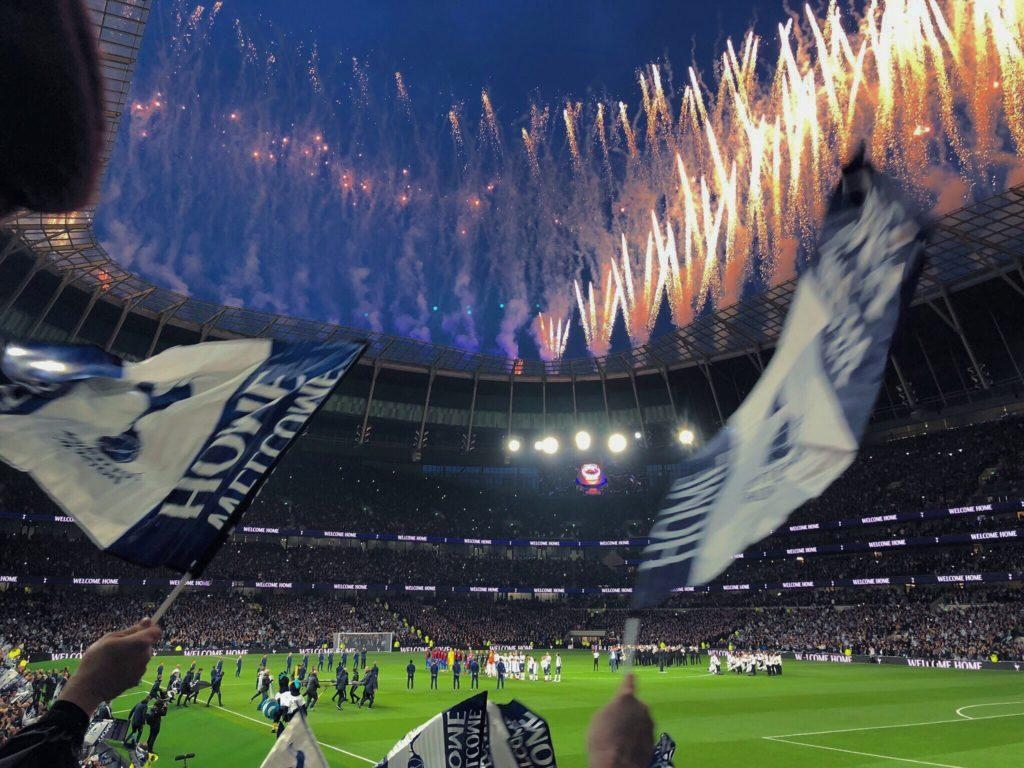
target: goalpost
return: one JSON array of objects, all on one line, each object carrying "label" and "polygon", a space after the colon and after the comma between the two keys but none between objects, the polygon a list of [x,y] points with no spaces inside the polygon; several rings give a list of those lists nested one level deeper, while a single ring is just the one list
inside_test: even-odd
[{"label": "goalpost", "polygon": [[388,632],[334,632],[334,648],[335,652],[347,651],[351,652],[358,651],[365,651],[369,653],[389,653],[393,651],[394,633]]}]

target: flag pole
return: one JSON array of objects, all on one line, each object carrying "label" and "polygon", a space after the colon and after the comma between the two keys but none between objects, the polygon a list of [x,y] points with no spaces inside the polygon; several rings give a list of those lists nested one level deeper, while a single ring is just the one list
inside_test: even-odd
[{"label": "flag pole", "polygon": [[624,627],[622,642],[623,649],[625,656],[625,665],[627,668],[632,666],[639,634],[639,625],[640,621],[637,616],[627,617]]},{"label": "flag pole", "polygon": [[188,584],[191,583],[193,577],[191,573],[184,573],[178,583],[158,607],[152,616],[151,619],[154,624],[159,624],[160,621]]}]

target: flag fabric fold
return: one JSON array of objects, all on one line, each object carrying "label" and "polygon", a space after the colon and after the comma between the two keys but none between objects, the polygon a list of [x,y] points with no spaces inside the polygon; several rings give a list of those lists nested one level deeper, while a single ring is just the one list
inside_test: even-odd
[{"label": "flag fabric fold", "polygon": [[13,383],[0,387],[0,459],[30,475],[64,509],[101,549],[144,567],[165,566],[197,576],[260,489],[263,481],[361,354],[365,344],[284,343],[268,340],[237,340],[175,347],[140,363],[122,362],[93,348],[7,344],[1,366]]},{"label": "flag fabric fold", "polygon": [[329,768],[329,765],[304,715],[300,713],[294,716],[289,722],[262,763],[260,768]]},{"label": "flag fabric fold", "polygon": [[910,205],[889,180],[858,159],[845,169],[842,181],[833,196],[822,227],[816,263],[800,278],[773,358],[750,394],[713,439],[685,465],[679,478],[672,485],[652,529],[634,592],[634,608],[648,607],[663,602],[674,588],[706,583],[724,571],[746,547],[772,533],[800,505],[824,492],[853,462],[879,390],[889,350],[903,307],[912,294],[924,257],[922,228]]},{"label": "flag fabric fold", "polygon": [[456,765],[469,768],[556,768],[554,749],[548,724],[542,717],[516,700],[503,705],[488,701],[487,692],[482,692],[442,712],[411,732],[401,741],[377,764],[377,768],[427,768],[433,765]]}]

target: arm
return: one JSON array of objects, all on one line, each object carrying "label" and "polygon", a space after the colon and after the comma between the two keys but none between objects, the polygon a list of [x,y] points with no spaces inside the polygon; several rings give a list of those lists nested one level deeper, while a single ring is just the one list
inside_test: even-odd
[{"label": "arm", "polygon": [[76,673],[69,681],[49,713],[37,723],[21,731],[0,750],[0,768],[77,768],[77,757],[91,715],[101,701],[114,699],[125,690],[137,685],[152,655],[152,650],[161,637],[161,630],[146,619],[127,630],[106,634],[88,648]]},{"label": "arm", "polygon": [[654,740],[654,726],[648,707],[635,697],[635,682],[632,674],[627,674],[615,698],[594,716],[588,729],[587,748],[589,768],[646,768],[650,762]]}]

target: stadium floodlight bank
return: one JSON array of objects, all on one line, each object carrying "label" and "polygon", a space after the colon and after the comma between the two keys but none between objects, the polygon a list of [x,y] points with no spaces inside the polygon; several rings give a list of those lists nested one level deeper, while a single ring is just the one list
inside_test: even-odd
[{"label": "stadium floodlight bank", "polygon": [[388,632],[334,632],[334,652],[349,651],[364,651],[368,653],[388,653],[393,650],[394,638],[394,633]]}]

